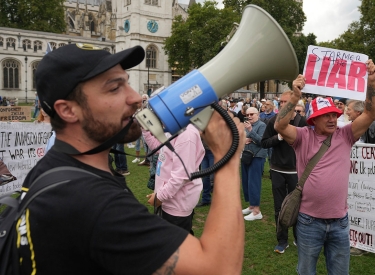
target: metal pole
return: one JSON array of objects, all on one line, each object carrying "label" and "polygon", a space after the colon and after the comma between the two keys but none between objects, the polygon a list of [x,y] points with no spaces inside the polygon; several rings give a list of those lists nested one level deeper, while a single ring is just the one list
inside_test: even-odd
[{"label": "metal pole", "polygon": [[25,60],[25,92],[26,100],[26,104],[28,103],[27,92],[27,63],[28,59],[26,55]]},{"label": "metal pole", "polygon": [[147,89],[147,94],[149,95],[150,88],[149,83],[149,76],[150,60],[150,51],[147,51],[147,58],[146,63],[147,61],[148,74]]}]

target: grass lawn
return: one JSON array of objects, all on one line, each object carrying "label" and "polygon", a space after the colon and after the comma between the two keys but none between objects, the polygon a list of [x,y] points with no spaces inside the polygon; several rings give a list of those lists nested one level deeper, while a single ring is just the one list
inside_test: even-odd
[{"label": "grass lawn", "polygon": [[[262,187],[261,209],[263,216],[263,220],[253,221],[245,221],[245,251],[242,274],[245,275],[270,275],[274,274],[281,275],[285,275],[296,274],[297,254],[297,249],[293,244],[293,236],[290,229],[289,238],[290,245],[284,254],[278,254],[273,251],[276,242],[271,182],[268,171],[268,163],[266,163]],[[138,166],[132,163],[133,157],[128,156],[127,159],[130,175],[126,177],[128,185],[141,203],[148,206],[150,211],[152,211],[151,207],[147,205],[146,195],[153,192],[146,187],[149,174],[148,168],[144,166]],[[351,257],[350,270],[350,275],[375,275],[375,254],[369,253],[359,257]],[[195,209],[195,212],[193,229],[197,237],[201,236],[207,214],[209,210],[209,206]],[[327,274],[325,267],[325,260],[322,252],[318,262],[317,274]],[[135,154],[134,149],[128,149],[125,145],[125,151],[130,154]],[[243,208],[247,206],[242,197],[242,202]]]}]

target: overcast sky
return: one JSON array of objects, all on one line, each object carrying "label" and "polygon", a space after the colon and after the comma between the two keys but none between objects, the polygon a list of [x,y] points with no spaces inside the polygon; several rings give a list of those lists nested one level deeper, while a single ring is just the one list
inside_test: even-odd
[{"label": "overcast sky", "polygon": [[[358,21],[360,16],[358,9],[360,5],[360,0],[303,0],[303,7],[307,20],[304,27],[303,32],[306,36],[309,33],[314,33],[317,37],[317,42],[321,42],[335,39],[341,34],[348,29],[349,24],[354,21]],[[188,4],[190,0],[178,0],[179,3]],[[218,7],[222,7],[221,0],[215,0],[219,3]],[[196,2],[204,3],[204,0],[196,0]]]}]

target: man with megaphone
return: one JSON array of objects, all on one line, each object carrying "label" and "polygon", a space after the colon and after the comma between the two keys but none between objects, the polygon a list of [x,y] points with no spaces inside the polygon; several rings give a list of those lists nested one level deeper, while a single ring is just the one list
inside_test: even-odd
[{"label": "man with megaphone", "polygon": [[[128,74],[125,70],[138,65],[145,58],[144,48],[138,46],[113,54],[94,46],[85,44],[70,44],[51,52],[42,59],[36,73],[36,83],[42,106],[51,117],[51,124],[56,133],[56,140],[54,145],[29,173],[23,184],[23,190],[27,190],[35,179],[43,173],[57,167],[76,167],[89,171],[79,179],[73,179],[38,195],[28,207],[17,226],[16,233],[19,243],[19,259],[14,262],[20,263],[21,274],[55,275],[136,274],[241,274],[244,250],[244,224],[241,212],[239,162],[244,143],[244,128],[237,118],[233,120],[240,135],[238,148],[234,155],[216,174],[214,195],[203,233],[199,240],[185,231],[150,213],[134,196],[122,176],[108,166],[108,154],[113,144],[133,142],[141,135],[140,126],[131,119],[141,101],[141,96],[130,87]],[[215,112],[202,136],[212,151],[216,163],[225,155],[232,142],[232,135],[225,121]]]},{"label": "man with megaphone", "polygon": [[297,172],[300,179],[307,166],[311,166],[310,160],[316,155],[323,143],[327,144],[328,149],[313,168],[303,186],[302,197],[296,228],[298,251],[298,264],[297,268],[298,274],[311,275],[316,273],[316,266],[320,251],[324,246],[328,274],[349,274],[350,247],[349,232],[350,224],[348,220],[347,205],[349,175],[350,169],[350,152],[354,143],[362,136],[375,119],[375,66],[372,60],[367,60],[368,82],[365,111],[353,122],[341,128],[337,128],[337,118],[343,114],[334,104],[332,98],[322,98],[318,97],[311,102],[311,113],[307,121],[314,129],[306,127],[298,128],[288,123],[301,96],[301,91],[305,85],[305,76],[299,75],[293,82],[293,92],[290,99],[283,107],[276,118],[275,129],[295,150],[297,162]]}]

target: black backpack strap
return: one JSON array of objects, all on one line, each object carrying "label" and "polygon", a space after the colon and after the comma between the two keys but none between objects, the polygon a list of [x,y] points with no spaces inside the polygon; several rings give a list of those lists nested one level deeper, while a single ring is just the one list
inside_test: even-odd
[{"label": "black backpack strap", "polygon": [[76,180],[85,176],[90,175],[97,178],[101,178],[101,177],[91,172],[84,170],[80,168],[68,166],[63,166],[54,168],[45,172],[34,180],[30,186],[25,196],[22,200],[16,216],[16,220],[18,220],[24,211],[34,198],[45,191],[49,190],[53,188],[62,184],[67,183],[73,180]]},{"label": "black backpack strap", "polygon": [[26,208],[34,198],[43,192],[65,183],[82,178],[88,175],[100,178],[100,176],[76,167],[66,166],[62,167],[58,167],[45,172],[32,182],[29,189],[23,199],[20,202],[20,197],[16,198],[11,197],[10,195],[0,198],[0,203],[8,206],[9,208],[3,210],[7,212],[1,225],[0,240],[0,256],[3,261],[0,265],[0,274],[20,274],[19,269],[19,257],[17,249],[17,243],[16,224]]}]

